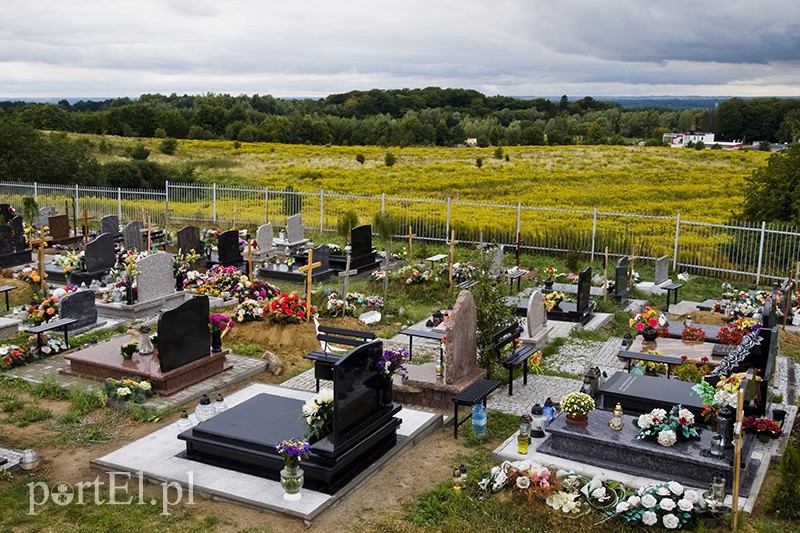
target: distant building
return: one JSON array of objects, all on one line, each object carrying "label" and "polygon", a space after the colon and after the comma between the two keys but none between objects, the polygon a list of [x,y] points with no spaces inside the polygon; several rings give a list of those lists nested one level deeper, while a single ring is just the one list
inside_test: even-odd
[{"label": "distant building", "polygon": [[667,133],[663,135],[662,142],[669,143],[669,147],[678,148],[687,147],[690,143],[695,144],[702,141],[706,148],[712,148],[715,144],[724,149],[738,149],[742,147],[742,143],[739,141],[728,142],[724,141],[715,141],[715,134],[711,133],[690,131],[692,132],[674,133]]},{"label": "distant building", "polygon": [[467,147],[477,147],[478,143],[476,138],[467,138],[464,143]]}]

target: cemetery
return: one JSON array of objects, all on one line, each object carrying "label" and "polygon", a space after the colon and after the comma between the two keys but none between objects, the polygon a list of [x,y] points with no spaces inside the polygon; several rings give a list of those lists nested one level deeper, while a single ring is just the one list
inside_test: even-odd
[{"label": "cemetery", "polygon": [[[44,207],[28,229],[9,204],[1,204],[6,238],[0,238],[6,306],[0,305],[0,372],[10,381],[0,383],[0,468],[14,475],[45,476],[62,450],[55,441],[25,437],[30,423],[46,434],[49,427],[69,428],[92,416],[108,417],[134,427],[131,435],[89,446],[76,476],[94,472],[121,472],[200,493],[217,512],[278,521],[280,528],[321,527],[369,505],[370,496],[383,491],[391,498],[435,490],[440,500],[477,509],[505,493],[526,498],[554,526],[564,518],[610,531],[624,523],[725,527],[769,504],[769,483],[782,475],[776,463],[787,458],[796,416],[793,352],[798,349],[797,275],[757,287],[739,279],[679,277],[669,257],[638,258],[634,255],[575,260],[526,252],[521,233],[513,250],[488,242],[460,243],[453,229],[444,243],[417,238],[414,227],[397,227],[397,241],[378,253],[371,224],[356,225],[341,237],[305,229],[300,213],[286,218],[286,226],[230,224],[231,228],[184,224],[157,228],[146,215],[127,221],[112,213],[61,214]],[[37,390],[73,403],[57,418],[43,410],[27,425],[14,422]]]}]

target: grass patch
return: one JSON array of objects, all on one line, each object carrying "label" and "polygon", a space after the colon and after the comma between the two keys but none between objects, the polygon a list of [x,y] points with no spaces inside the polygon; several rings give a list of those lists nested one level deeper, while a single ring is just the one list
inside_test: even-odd
[{"label": "grass patch", "polygon": [[54,423],[55,434],[43,440],[43,444],[68,447],[82,446],[122,439],[127,436],[124,430],[126,425],[124,420],[125,414],[115,409],[104,409],[93,412],[69,422],[58,421]]},{"label": "grass patch", "polygon": [[480,447],[488,443],[496,441],[502,442],[518,429],[520,421],[519,416],[490,409],[487,413],[487,433],[485,437],[481,438],[477,438],[471,428],[471,421],[462,426],[465,430],[466,437],[465,444],[465,448],[475,448]]},{"label": "grass patch", "polygon": [[542,355],[543,360],[549,357],[553,357],[559,353],[560,349],[567,341],[567,339],[563,337],[559,337],[554,339],[547,345],[541,349]]},{"label": "grass patch", "polygon": [[40,383],[32,385],[30,391],[33,396],[41,398],[45,398],[53,400],[64,400],[69,398],[69,390],[63,387],[53,378],[49,377],[44,377]]},{"label": "grass patch", "polygon": [[37,405],[26,405],[26,406],[13,412],[8,416],[7,421],[14,424],[19,427],[26,427],[31,424],[52,418],[53,414],[50,410]]},{"label": "grass patch", "polygon": [[17,398],[10,398],[2,402],[2,407],[4,412],[11,413],[15,412],[19,410],[24,407],[26,402],[24,400]]},{"label": "grass patch", "polygon": [[264,348],[257,344],[254,343],[250,344],[237,344],[230,347],[232,353],[243,356],[250,357],[260,357],[264,352]]},{"label": "grass patch", "polygon": [[128,328],[121,326],[117,326],[116,328],[87,333],[70,338],[70,347],[76,347],[99,342],[106,340],[118,334],[126,332]]}]

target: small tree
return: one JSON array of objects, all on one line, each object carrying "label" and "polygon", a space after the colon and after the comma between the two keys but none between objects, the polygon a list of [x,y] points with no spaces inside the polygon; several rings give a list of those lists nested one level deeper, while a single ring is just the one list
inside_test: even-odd
[{"label": "small tree", "polygon": [[475,302],[477,311],[478,347],[478,362],[481,367],[486,369],[490,377],[496,369],[496,358],[494,352],[493,334],[510,324],[513,319],[513,309],[504,303],[505,286],[497,284],[489,274],[493,252],[492,248],[486,248],[476,263],[477,283],[470,288]]},{"label": "small tree", "polygon": [[352,210],[349,210],[338,217],[336,228],[339,235],[343,238],[345,242],[349,242],[351,229],[358,225],[358,216],[356,212]]},{"label": "small tree", "polygon": [[701,151],[705,149],[705,145],[704,141],[700,140],[695,144],[694,149],[698,151]]},{"label": "small tree", "polygon": [[790,442],[786,447],[780,465],[780,479],[773,487],[768,509],[781,519],[795,519],[800,518],[800,453],[795,442]]},{"label": "small tree", "polygon": [[25,196],[23,199],[22,216],[23,220],[28,226],[32,226],[37,217],[39,213],[38,205],[36,201],[33,197],[29,196]]},{"label": "small tree", "polygon": [[396,222],[393,216],[388,213],[378,211],[373,218],[373,231],[379,235],[379,237],[387,251],[387,252],[391,250],[391,238],[396,226]]},{"label": "small tree", "polygon": [[384,161],[386,166],[389,167],[393,166],[396,162],[396,157],[391,152],[387,152],[385,155]]},{"label": "small tree", "polygon": [[134,146],[130,151],[130,157],[134,160],[139,160],[143,161],[147,159],[150,154],[150,150],[143,144],[139,143]]},{"label": "small tree", "polygon": [[503,159],[503,150],[501,146],[497,146],[495,150],[494,151],[494,158],[499,159]]},{"label": "small tree", "polygon": [[172,138],[166,138],[161,141],[159,147],[159,151],[166,155],[174,155],[176,151],[178,143],[176,139]]},{"label": "small tree", "polygon": [[482,168],[483,164],[483,160],[481,157],[477,157],[475,161],[475,164],[478,169]]},{"label": "small tree", "polygon": [[361,153],[360,153],[356,155],[356,161],[361,164],[363,165],[365,161],[365,156]]}]

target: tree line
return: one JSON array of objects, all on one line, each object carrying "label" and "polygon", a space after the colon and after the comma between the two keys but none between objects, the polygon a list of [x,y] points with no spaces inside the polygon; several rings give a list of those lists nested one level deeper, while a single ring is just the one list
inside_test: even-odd
[{"label": "tree line", "polygon": [[722,140],[786,142],[800,135],[800,100],[771,98],[742,99],[733,97],[713,109],[623,108],[619,103],[597,100],[589,96],[572,101],[565,95],[557,103],[544,98],[528,99],[485,95],[474,90],[430,88],[420,89],[352,91],[319,99],[278,99],[269,95],[233,96],[226,94],[185,95],[143,94],[138,99],[122,98],[71,103],[65,100],[56,104],[0,102],[1,114],[39,130],[144,137],[166,137],[180,139],[226,139],[245,142],[272,142],[321,145],[434,146],[455,146],[470,138],[476,139],[479,146],[599,144],[625,144],[633,140],[661,145],[663,132],[696,130],[713,132]]}]

